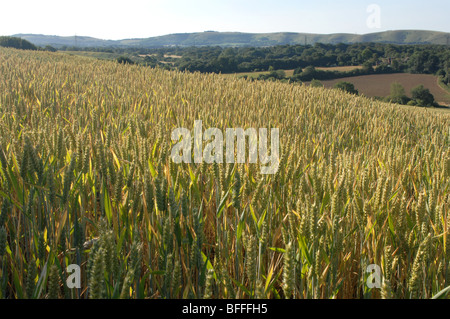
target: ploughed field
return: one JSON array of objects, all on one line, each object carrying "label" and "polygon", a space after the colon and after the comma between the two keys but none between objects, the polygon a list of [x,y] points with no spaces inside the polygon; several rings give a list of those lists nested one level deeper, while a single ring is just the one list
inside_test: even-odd
[{"label": "ploughed field", "polygon": [[343,81],[353,83],[355,87],[360,93],[370,97],[384,97],[390,95],[390,87],[392,83],[397,82],[401,84],[404,87],[406,95],[411,96],[411,90],[418,85],[423,84],[425,88],[428,88],[435,98],[435,99],[439,104],[449,106],[450,104],[450,93],[447,92],[438,85],[437,78],[435,75],[421,74],[395,73],[397,74],[383,74],[369,75],[350,77],[331,80],[327,80],[321,81],[326,88],[332,88],[337,83]]},{"label": "ploughed field", "polygon": [[[449,215],[450,211],[450,115],[417,108],[404,108],[333,90],[277,82],[251,81],[211,74],[185,73],[127,65],[58,53],[16,51],[0,47],[0,298],[358,298],[431,298],[450,285]],[[208,128],[279,128],[280,147],[279,169],[275,174],[261,175],[261,163],[173,163],[171,132],[177,128],[193,129],[195,120],[201,120],[204,131]],[[71,289],[65,281],[77,264],[80,268],[80,289]],[[380,286],[372,286],[367,269],[381,269]]]}]

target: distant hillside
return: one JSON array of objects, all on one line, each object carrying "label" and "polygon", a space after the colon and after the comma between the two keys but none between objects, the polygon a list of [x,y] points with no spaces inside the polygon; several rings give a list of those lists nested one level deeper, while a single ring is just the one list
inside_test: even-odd
[{"label": "distant hillside", "polygon": [[106,40],[80,36],[65,37],[29,34],[18,34],[14,36],[23,38],[38,46],[50,45],[58,48],[64,46],[93,47],[135,47],[152,48],[170,46],[252,46],[256,47],[261,46],[268,46],[290,44],[313,44],[317,42],[334,44],[341,43],[375,42],[380,43],[407,44],[447,44],[450,37],[450,33],[431,31],[409,30],[400,30],[396,31],[387,31],[362,35],[354,34],[326,34],[292,33],[287,32],[279,33],[254,33],[220,32],[181,33],[140,39]]},{"label": "distant hillside", "polygon": [[117,41],[112,41],[104,40],[91,37],[81,36],[62,37],[62,36],[39,35],[37,34],[17,34],[13,37],[19,37],[23,39],[27,40],[36,45],[43,47],[49,45],[58,48],[65,46],[93,47],[98,47],[117,46]]}]

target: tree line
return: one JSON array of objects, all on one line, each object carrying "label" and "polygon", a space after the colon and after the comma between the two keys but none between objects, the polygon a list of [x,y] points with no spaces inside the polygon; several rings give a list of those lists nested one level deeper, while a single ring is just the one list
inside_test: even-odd
[{"label": "tree line", "polygon": [[301,72],[297,72],[297,80],[306,81],[313,79],[327,80],[332,78],[379,73],[386,73],[405,72],[421,74],[435,74],[441,76],[447,86],[450,81],[450,51],[448,46],[442,45],[403,45],[368,43],[346,44],[325,44],[317,43],[313,45],[286,45],[263,48],[222,48],[218,47],[192,48],[167,48],[155,50],[161,54],[182,56],[181,58],[172,60],[174,66],[180,70],[221,73],[231,73],[265,71],[272,69],[279,70],[298,69],[303,70],[309,67],[355,66],[362,65],[362,69],[346,72],[336,72],[332,73],[310,69],[300,77]]},{"label": "tree line", "polygon": [[[77,51],[76,50],[113,53],[130,57],[137,63],[156,65],[193,72],[214,73],[230,73],[251,72],[275,70],[304,69],[309,66],[319,67],[352,66],[362,65],[364,69],[354,72],[372,72],[371,67],[375,68],[380,72],[406,72],[422,74],[436,74],[441,76],[447,85],[450,81],[450,51],[447,45],[401,45],[377,43],[333,44],[317,43],[313,45],[280,45],[268,47],[229,47],[225,48],[217,46],[195,47],[168,47],[148,49],[142,48],[116,48],[112,47],[92,48],[64,47],[60,50]],[[145,56],[145,58],[138,58],[138,56]]]},{"label": "tree line", "polygon": [[[136,63],[154,67],[160,67],[168,69],[178,69],[184,71],[210,73],[231,73],[269,71],[269,73],[260,75],[257,79],[264,80],[278,80],[296,82],[303,82],[317,80],[327,80],[361,75],[404,72],[419,74],[433,74],[439,76],[440,84],[450,90],[450,51],[447,45],[401,45],[377,43],[333,44],[317,43],[313,45],[280,45],[268,47],[241,47],[237,48],[229,47],[225,48],[217,46],[211,47],[168,47],[152,49],[138,48],[118,48],[110,47],[92,48],[64,47],[60,50],[75,51],[87,51],[113,53],[117,55],[117,62],[132,64]],[[23,39],[11,37],[0,37],[0,46],[13,47],[19,49],[57,51],[50,46],[38,47]],[[319,67],[354,66],[362,65],[362,68],[345,71],[328,71],[315,69]],[[283,70],[294,69],[294,75],[287,78]]]},{"label": "tree line", "polygon": [[[197,47],[167,47],[150,49],[140,48],[126,48],[104,47],[96,48],[62,47],[61,50],[74,51],[87,51],[113,53],[121,57],[120,62],[144,64],[153,67],[161,67],[169,69],[178,69],[184,71],[210,73],[233,73],[296,69],[295,76],[290,81],[309,81],[313,79],[324,80],[343,77],[379,73],[387,73],[404,72],[420,74],[434,74],[440,77],[441,83],[448,86],[450,82],[450,51],[447,45],[401,45],[377,43],[331,44],[316,43],[312,45],[280,45],[268,47],[229,47],[225,48],[217,46]],[[39,48],[25,40],[19,38],[5,37],[0,37],[0,46],[9,46],[26,49],[55,51],[52,47]],[[356,66],[361,64],[363,68],[345,72],[320,71],[311,67]],[[277,79],[277,74],[273,73],[270,77]]]}]

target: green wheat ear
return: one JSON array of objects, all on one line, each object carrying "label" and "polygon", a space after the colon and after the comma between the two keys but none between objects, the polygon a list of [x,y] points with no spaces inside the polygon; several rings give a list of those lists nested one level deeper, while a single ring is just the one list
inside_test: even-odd
[{"label": "green wheat ear", "polygon": [[20,163],[20,176],[21,176],[23,180],[25,180],[27,173],[28,175],[29,165],[29,145],[27,141],[26,144],[24,146]]},{"label": "green wheat ear", "polygon": [[104,273],[105,269],[104,258],[104,249],[100,248],[95,252],[95,255],[90,258],[94,258],[91,271],[89,285],[89,299],[102,299],[104,296]]},{"label": "green wheat ear", "polygon": [[168,201],[169,205],[169,209],[171,218],[177,218],[179,214],[179,206],[175,198],[175,193],[174,195],[173,187],[170,187],[169,192]]},{"label": "green wheat ear", "polygon": [[27,275],[26,280],[26,295],[28,299],[32,299],[34,295],[35,285],[35,280],[37,275],[37,271],[36,264],[33,260],[31,260],[28,265]]},{"label": "green wheat ear", "polygon": [[295,278],[294,273],[295,275],[295,269],[294,250],[293,246],[290,241],[286,246],[284,255],[283,272],[283,291],[286,299],[291,298],[294,290]]},{"label": "green wheat ear", "polygon": [[236,298],[236,294],[229,274],[227,270],[227,267],[222,267],[221,272],[222,270],[222,278],[224,279],[225,283],[225,289],[226,295],[228,299],[234,299]]},{"label": "green wheat ear", "polygon": [[188,218],[189,214],[189,207],[188,198],[185,191],[183,190],[181,194],[181,211],[184,218]]},{"label": "green wheat ear", "polygon": [[129,269],[124,280],[124,281],[120,295],[120,299],[129,299],[130,295],[130,288],[133,282],[135,275],[134,269]]},{"label": "green wheat ear", "polygon": [[58,267],[56,265],[52,265],[50,268],[49,274],[48,289],[48,299],[58,299],[59,295],[60,285],[60,280]]},{"label": "green wheat ear", "polygon": [[180,288],[182,283],[182,269],[181,264],[178,258],[176,258],[174,266],[173,274],[173,278],[172,278],[171,283],[172,297],[173,295],[173,298]]},{"label": "green wheat ear", "polygon": [[166,211],[167,199],[167,181],[163,175],[162,169],[160,166],[158,170],[158,175],[156,179],[155,185],[155,189],[156,197],[157,207],[159,211],[164,212]]},{"label": "green wheat ear", "polygon": [[382,299],[392,299],[392,290],[390,281],[386,279],[387,280],[383,280],[381,288],[381,293]]},{"label": "green wheat ear", "polygon": [[82,171],[85,175],[89,171],[90,161],[90,149],[87,147],[86,147],[83,154],[82,165]]},{"label": "green wheat ear", "polygon": [[173,254],[169,253],[167,256],[165,265],[164,278],[164,288],[166,292],[167,296],[171,295],[170,294],[170,290],[171,284],[173,277],[173,266],[174,268]]},{"label": "green wheat ear", "polygon": [[214,275],[214,270],[212,269],[208,269],[207,271],[206,278],[205,289],[203,297],[203,299],[209,299],[213,298],[213,293]]},{"label": "green wheat ear", "polygon": [[246,256],[245,261],[247,276],[251,284],[254,285],[256,281],[256,273],[258,248],[256,238],[252,235],[250,235],[246,240]]},{"label": "green wheat ear", "polygon": [[263,281],[260,279],[257,280],[256,288],[256,292],[255,294],[257,299],[264,299],[266,298],[265,287]]}]

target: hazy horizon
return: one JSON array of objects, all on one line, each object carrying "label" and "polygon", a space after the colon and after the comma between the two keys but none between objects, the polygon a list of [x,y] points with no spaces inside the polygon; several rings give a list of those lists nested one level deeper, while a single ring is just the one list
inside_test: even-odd
[{"label": "hazy horizon", "polygon": [[[450,32],[447,15],[450,10],[450,1],[440,0],[421,1],[415,0],[400,0],[393,3],[387,0],[369,1],[344,0],[339,2],[323,0],[311,2],[290,0],[278,1],[269,0],[225,1],[216,1],[198,0],[192,1],[170,0],[131,0],[124,2],[115,0],[106,2],[81,0],[76,2],[49,0],[39,1],[20,0],[0,4],[0,10],[5,13],[0,22],[0,35],[29,34],[37,34],[61,36],[84,36],[110,40],[153,37],[171,34],[211,31],[225,32],[264,33],[290,32],[297,33],[332,34],[337,33],[364,34],[395,30],[418,30]],[[375,24],[368,22],[375,13],[378,20]]]},{"label": "hazy horizon", "polygon": [[[28,35],[34,35],[38,36],[40,35],[45,36],[66,37],[70,38],[71,37],[82,37],[95,38],[100,40],[113,41],[126,40],[131,39],[143,39],[147,38],[147,37],[139,38],[132,38],[110,39],[99,38],[88,35],[80,34],[71,35],[63,36],[56,34],[29,33],[14,33],[16,34],[0,35],[1,36]],[[203,31],[183,32],[179,32],[154,36],[149,37],[156,37],[169,35],[176,34],[181,34],[200,33],[209,32],[232,33],[243,33],[258,34],[281,33],[307,33],[307,32],[299,32],[285,31],[263,32],[252,32],[230,31],[224,31],[208,30]],[[450,32],[440,31],[436,30],[412,29],[400,29],[396,30],[388,30],[371,32],[363,33],[355,33],[353,34],[363,35],[374,33],[394,31],[422,31],[437,32],[450,33]],[[339,34],[352,34],[352,33],[339,32],[335,33],[316,33],[308,32],[309,35],[310,34],[324,35]]]}]

